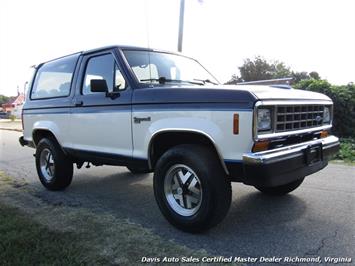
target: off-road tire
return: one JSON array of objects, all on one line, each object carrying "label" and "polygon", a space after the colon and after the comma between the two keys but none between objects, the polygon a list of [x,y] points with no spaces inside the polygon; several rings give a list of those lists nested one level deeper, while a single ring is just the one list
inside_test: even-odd
[{"label": "off-road tire", "polygon": [[[212,149],[198,145],[193,145],[185,144],[173,147],[163,154],[156,164],[154,176],[154,192],[157,203],[162,213],[171,224],[184,231],[195,233],[204,231],[215,226],[223,220],[229,209],[231,202],[231,183],[224,171],[218,157]],[[190,216],[182,215],[176,212],[168,201],[165,190],[164,183],[169,170],[177,165],[183,165],[188,167],[197,175],[201,185],[198,186],[201,192],[200,205],[196,212]]]},{"label": "off-road tire", "polygon": [[[72,180],[73,174],[73,164],[71,160],[66,156],[59,145],[55,139],[51,138],[42,138],[39,142],[36,148],[36,153],[35,155],[37,172],[40,180],[44,187],[45,187],[49,190],[55,191],[59,190],[63,190],[70,185]],[[52,174],[53,178],[46,178],[44,174],[41,169],[41,155],[44,150],[48,153],[49,150],[54,164],[54,173]]]}]

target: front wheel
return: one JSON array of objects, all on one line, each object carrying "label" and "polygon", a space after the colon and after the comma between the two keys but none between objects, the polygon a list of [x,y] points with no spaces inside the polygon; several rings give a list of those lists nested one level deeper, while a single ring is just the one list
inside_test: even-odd
[{"label": "front wheel", "polygon": [[206,230],[216,225],[223,220],[228,211],[231,201],[231,184],[226,175],[221,165],[217,156],[209,149],[201,146],[193,145],[179,145],[167,151],[159,160],[155,168],[154,181],[154,192],[157,203],[162,213],[171,224],[184,231],[191,232],[198,232]]},{"label": "front wheel", "polygon": [[63,152],[59,145],[54,139],[50,138],[43,138],[38,144],[36,150],[36,166],[38,175],[41,182],[47,189],[52,190],[62,190],[69,186],[72,180],[73,174],[73,164],[66,156]]},{"label": "front wheel", "polygon": [[304,180],[304,177],[301,178],[295,181],[283,185],[272,187],[255,186],[255,188],[264,193],[270,195],[277,196],[281,196],[289,193],[296,189],[301,185]]}]

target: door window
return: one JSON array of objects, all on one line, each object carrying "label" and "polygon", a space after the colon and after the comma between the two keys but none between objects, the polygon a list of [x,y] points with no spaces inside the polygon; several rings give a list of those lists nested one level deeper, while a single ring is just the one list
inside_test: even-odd
[{"label": "door window", "polygon": [[109,91],[111,92],[115,90],[122,90],[126,88],[126,82],[117,64],[116,63],[112,54],[102,55],[93,57],[89,59],[87,64],[83,86],[82,91],[83,95],[101,93],[103,92],[92,92],[91,90],[90,81],[93,79],[102,79],[106,81]]}]

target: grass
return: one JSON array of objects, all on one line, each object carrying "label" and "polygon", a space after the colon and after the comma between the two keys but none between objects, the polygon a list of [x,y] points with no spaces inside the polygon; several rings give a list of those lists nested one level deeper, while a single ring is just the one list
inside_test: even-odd
[{"label": "grass", "polygon": [[140,264],[143,257],[157,258],[172,257],[187,257],[191,256],[201,258],[209,255],[205,250],[194,250],[170,240],[164,239],[148,229],[127,219],[118,218],[112,213],[79,207],[74,207],[63,205],[53,205],[33,195],[34,191],[26,185],[18,186],[16,179],[6,175],[0,171],[0,266],[15,265],[134,265]]},{"label": "grass", "polygon": [[341,138],[340,141],[340,148],[339,152],[335,157],[334,159],[339,160],[341,160],[347,163],[355,163],[355,139],[351,138]]},{"label": "grass", "polygon": [[49,230],[48,228],[33,221],[17,209],[6,206],[0,203],[1,222],[0,225],[0,261],[2,266],[9,265],[73,265],[92,264],[101,265],[110,263],[104,258],[93,254],[88,247],[81,245],[80,240],[81,236],[74,233],[66,233]]}]

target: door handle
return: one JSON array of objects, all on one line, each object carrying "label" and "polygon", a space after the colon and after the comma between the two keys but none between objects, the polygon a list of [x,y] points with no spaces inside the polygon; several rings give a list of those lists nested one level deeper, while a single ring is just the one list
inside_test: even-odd
[{"label": "door handle", "polygon": [[75,101],[75,107],[78,107],[83,106],[83,101],[81,100],[77,101]]}]

